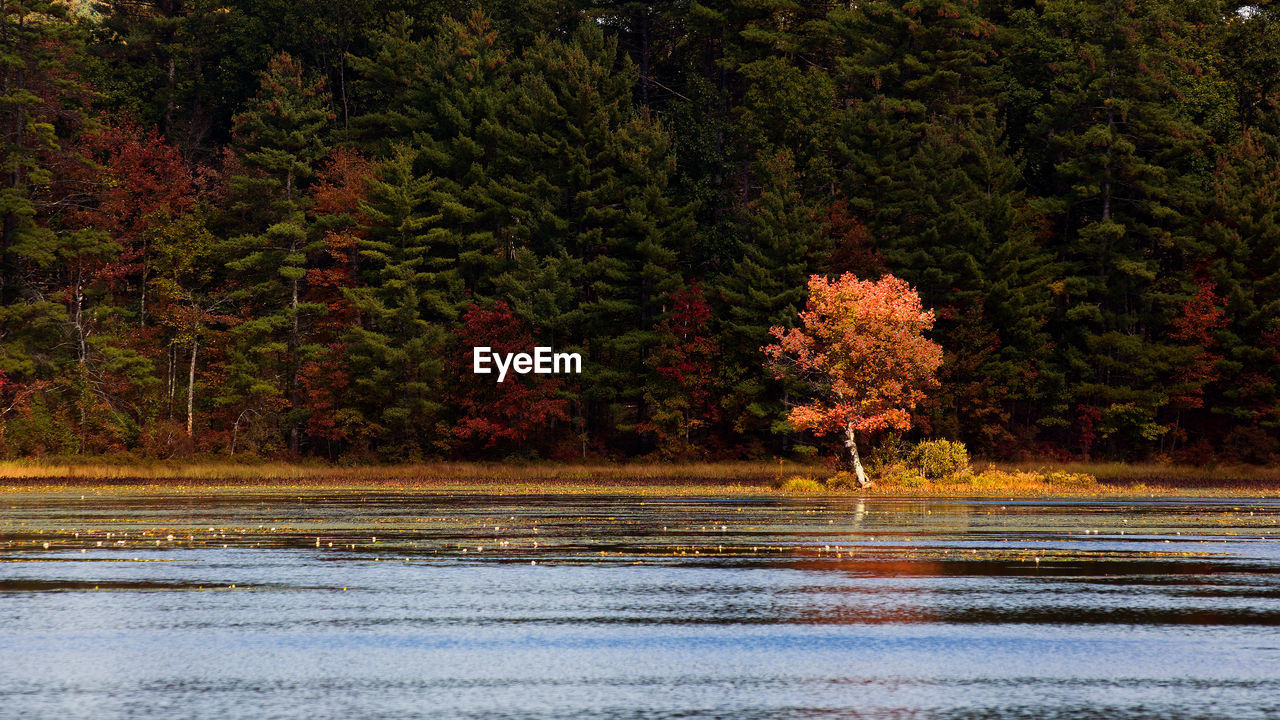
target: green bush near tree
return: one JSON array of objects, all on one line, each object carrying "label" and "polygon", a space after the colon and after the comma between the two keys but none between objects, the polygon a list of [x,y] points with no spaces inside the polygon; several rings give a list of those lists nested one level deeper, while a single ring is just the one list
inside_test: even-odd
[{"label": "green bush near tree", "polygon": [[959,441],[938,440],[922,442],[911,452],[910,461],[924,478],[929,480],[952,479],[969,470],[969,455],[965,444]]}]

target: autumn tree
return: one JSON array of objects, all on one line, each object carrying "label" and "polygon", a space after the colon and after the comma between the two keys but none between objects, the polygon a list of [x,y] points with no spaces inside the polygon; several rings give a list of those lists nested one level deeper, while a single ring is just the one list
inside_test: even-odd
[{"label": "autumn tree", "polygon": [[489,310],[472,303],[462,317],[461,326],[453,331],[455,343],[449,354],[451,375],[457,379],[451,385],[450,395],[459,413],[450,432],[454,449],[470,456],[478,454],[533,452],[546,448],[557,425],[568,426],[568,403],[564,396],[562,378],[532,374],[508,376],[504,382],[495,382],[492,375],[479,375],[471,372],[472,350],[476,347],[490,347],[495,354],[528,353],[535,347],[534,328],[513,313],[506,303],[499,301]]},{"label": "autumn tree", "polygon": [[816,275],[810,278],[807,308],[800,312],[801,328],[774,327],[771,331],[778,342],[762,348],[768,357],[766,364],[778,378],[795,377],[807,385],[812,399],[791,408],[788,418],[794,428],[822,434],[843,433],[860,488],[870,485],[861,464],[856,442],[857,433],[873,433],[891,429],[905,431],[911,428],[911,411],[937,383],[935,375],[942,362],[942,347],[923,336],[934,324],[933,311],[923,311],[918,293],[905,282],[888,274],[878,281],[863,281],[848,272],[833,282]]},{"label": "autumn tree", "polygon": [[702,286],[696,282],[691,282],[671,296],[672,310],[655,326],[657,342],[648,360],[653,372],[646,389],[645,400],[650,405],[650,416],[641,426],[642,432],[653,437],[658,445],[657,451],[666,458],[697,453],[696,434],[719,420],[721,413],[717,403],[717,364],[721,349],[710,332],[711,309]]}]

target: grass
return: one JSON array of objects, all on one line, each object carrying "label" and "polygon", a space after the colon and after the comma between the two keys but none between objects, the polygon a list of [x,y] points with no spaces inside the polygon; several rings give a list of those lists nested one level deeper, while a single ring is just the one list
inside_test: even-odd
[{"label": "grass", "polygon": [[119,464],[112,463],[36,460],[0,461],[0,481],[120,482],[157,483],[172,481],[269,483],[274,482],[358,483],[405,482],[436,484],[443,482],[507,482],[641,484],[701,483],[706,484],[763,484],[782,474],[801,471],[805,467],[791,462],[652,463],[506,463],[438,462],[413,464],[344,466],[313,463],[160,462]]},{"label": "grass", "polygon": [[[552,462],[510,463],[442,462],[394,465],[337,466],[318,463],[253,462],[159,462],[29,459],[0,462],[0,492],[62,487],[223,485],[274,488],[317,486],[376,486],[429,489],[456,492],[617,492],[694,494],[741,493],[809,494],[829,491],[824,483],[831,471],[789,462],[650,463]],[[1221,495],[1253,496],[1280,493],[1280,467],[1219,466],[1199,467],[1153,464],[1032,462],[1007,464],[978,463],[974,473],[931,482],[907,471],[878,477],[866,494],[896,496],[1026,496]],[[858,492],[837,484],[839,494]]]},{"label": "grass", "polygon": [[[1040,462],[1017,464],[979,463],[969,472],[943,479],[927,480],[916,471],[902,466],[896,466],[880,474],[872,473],[873,486],[866,493],[885,496],[942,496],[1089,497],[1146,495],[1155,496],[1266,496],[1280,494],[1280,467],[1225,466],[1208,468],[1151,464],[1097,463],[1060,463]],[[849,484],[811,468],[808,472],[773,482],[783,492],[808,493],[845,492]]]},{"label": "grass", "polygon": [[1052,463],[1046,462],[1028,462],[1024,463],[994,463],[988,467],[1005,471],[1034,470],[1050,472],[1093,475],[1101,484],[1127,486],[1143,485],[1156,488],[1224,488],[1265,489],[1280,490],[1280,466],[1259,466],[1226,464],[1197,466],[1156,463],[1084,462]]}]

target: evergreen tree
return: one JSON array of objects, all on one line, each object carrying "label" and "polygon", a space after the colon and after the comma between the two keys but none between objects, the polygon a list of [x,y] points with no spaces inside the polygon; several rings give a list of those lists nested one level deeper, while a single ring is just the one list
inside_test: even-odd
[{"label": "evergreen tree", "polygon": [[733,432],[755,438],[768,429],[783,430],[779,424],[787,402],[785,387],[761,374],[760,348],[768,342],[770,327],[790,325],[804,303],[807,278],[825,267],[830,250],[820,209],[806,202],[796,187],[796,172],[791,156],[785,153],[777,157],[762,159],[758,173],[765,183],[758,198],[743,210],[738,230],[740,241],[738,257],[717,284],[722,304],[718,339],[725,351],[721,365],[727,392],[723,402]]},{"label": "evergreen tree", "polygon": [[[673,168],[669,136],[659,124],[637,112],[631,93],[635,71],[625,59],[619,64],[616,44],[595,28],[584,28],[569,41],[541,40],[521,57],[510,103],[511,119],[502,136],[502,154],[513,167],[489,183],[487,203],[508,208],[508,220],[498,229],[509,258],[525,258],[500,280],[501,287],[536,289],[545,300],[565,295],[536,278],[578,280],[567,304],[552,309],[543,327],[562,331],[555,342],[583,350],[585,362],[577,408],[577,419],[596,429],[630,431],[647,416],[641,384],[653,326],[666,295],[679,285],[674,244],[691,229],[688,211],[673,202],[668,184]],[[531,297],[503,296],[515,308],[529,306]]]},{"label": "evergreen tree", "polygon": [[230,240],[230,251],[236,256],[226,266],[239,276],[241,287],[237,294],[245,309],[244,319],[234,330],[238,343],[233,386],[242,388],[241,395],[280,412],[280,421],[290,450],[297,453],[307,415],[301,396],[299,369],[320,349],[307,338],[312,323],[327,308],[305,299],[308,259],[324,248],[322,240],[309,231],[304,214],[306,203],[303,183],[312,176],[326,150],[323,139],[332,115],[326,107],[322,82],[306,80],[300,67],[285,53],[273,59],[263,74],[260,93],[245,111],[236,116],[236,134],[244,171],[231,179],[231,194],[239,201],[234,207],[248,222],[249,233]]},{"label": "evergreen tree", "polygon": [[352,60],[366,82],[386,94],[378,111],[362,115],[353,121],[353,137],[372,152],[386,154],[393,143],[410,144],[416,149],[415,172],[433,176],[441,211],[448,216],[442,226],[452,233],[459,273],[470,290],[485,296],[491,295],[495,265],[504,257],[510,259],[514,252],[509,235],[498,231],[510,223],[507,206],[493,195],[494,178],[503,173],[499,151],[501,128],[510,120],[503,115],[509,93],[510,73],[508,53],[487,17],[477,10],[462,21],[444,18],[435,36],[416,40],[414,24],[404,18],[377,38],[374,56]]},{"label": "evergreen tree", "polygon": [[75,137],[85,130],[88,93],[76,74],[81,34],[62,3],[39,1],[9,2],[0,7],[0,214],[0,369],[6,388],[0,413],[11,416],[0,422],[13,423],[11,414],[23,407],[40,410],[26,421],[39,437],[26,436],[13,426],[5,431],[5,440],[26,453],[35,450],[62,452],[83,450],[90,384],[85,366],[89,351],[85,332],[89,318],[82,312],[73,316],[67,309],[87,311],[86,291],[94,279],[92,265],[106,260],[116,248],[101,232],[72,223],[66,211],[78,189],[64,182],[74,176],[81,179],[89,172]]},{"label": "evergreen tree", "polygon": [[[1218,335],[1223,357],[1216,368],[1222,375],[1219,392],[1209,394],[1209,411],[1228,420],[1227,427],[1258,427],[1274,432],[1280,428],[1280,235],[1280,161],[1267,147],[1269,139],[1259,131],[1247,130],[1219,160],[1212,200],[1202,232],[1215,251],[1207,274],[1221,297],[1228,324]],[[1229,430],[1209,426],[1202,428],[1213,443]]]},{"label": "evergreen tree", "polygon": [[1058,72],[1040,116],[1044,134],[1050,138],[1057,192],[1045,205],[1055,224],[1057,255],[1067,266],[1059,292],[1060,310],[1054,332],[1063,339],[1063,360],[1075,408],[1096,408],[1101,436],[1112,444],[1156,440],[1168,430],[1161,413],[1169,398],[1169,383],[1178,372],[1177,351],[1168,341],[1167,326],[1195,289],[1189,272],[1206,254],[1187,221],[1195,209],[1194,153],[1204,134],[1170,103],[1170,66],[1177,59],[1173,51],[1186,19],[1181,10],[1155,1],[1086,3],[1064,1],[1047,6],[1041,19],[1061,41],[1053,65]]},{"label": "evergreen tree", "polygon": [[938,316],[938,335],[944,348],[943,388],[924,409],[933,432],[962,438],[986,451],[1009,450],[1013,417],[1029,420],[1028,409],[1043,400],[1050,369],[1036,366],[1048,342],[1042,329],[1048,313],[1048,282],[1053,279],[1035,213],[1020,187],[1021,168],[1006,146],[996,104],[993,72],[995,27],[973,3],[947,0],[913,3],[886,0],[830,11],[824,28],[835,59],[835,75],[846,106],[839,141],[844,173],[841,185],[852,211],[863,215],[889,269],[913,285]]},{"label": "evergreen tree", "polygon": [[442,405],[444,350],[449,338],[445,323],[454,320],[462,295],[450,233],[439,226],[437,180],[416,175],[412,150],[400,145],[380,168],[380,178],[369,180],[368,201],[362,204],[361,213],[372,223],[358,242],[361,271],[367,286],[347,291],[361,318],[348,341],[348,361],[352,376],[350,406],[361,414],[357,424],[366,426],[363,432],[382,451],[401,458],[440,453],[447,448]]}]

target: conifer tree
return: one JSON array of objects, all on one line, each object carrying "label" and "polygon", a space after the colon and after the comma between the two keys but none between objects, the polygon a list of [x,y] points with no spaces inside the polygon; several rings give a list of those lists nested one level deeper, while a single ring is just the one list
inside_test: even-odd
[{"label": "conifer tree", "polygon": [[[308,229],[304,213],[307,201],[302,184],[311,177],[325,152],[324,133],[333,115],[326,106],[322,81],[308,81],[299,65],[283,52],[271,61],[263,73],[260,93],[235,120],[237,142],[245,172],[231,178],[231,194],[238,200],[234,208],[247,220],[248,233],[233,239],[229,249],[236,257],[226,266],[240,277],[241,287],[237,294],[247,311],[235,331],[238,342],[236,370],[246,394],[278,409],[290,451],[298,452],[307,413],[302,402],[299,369],[319,348],[307,338],[313,318],[325,311],[325,306],[305,300],[308,258],[323,249],[323,242]],[[274,378],[275,392],[267,390]]]},{"label": "conifer tree", "polygon": [[1067,265],[1060,291],[1062,307],[1054,332],[1064,340],[1063,364],[1073,395],[1071,406],[1097,408],[1099,430],[1108,443],[1153,441],[1169,429],[1162,414],[1175,372],[1166,328],[1195,287],[1189,272],[1206,254],[1188,222],[1195,187],[1194,154],[1203,134],[1168,98],[1178,42],[1185,42],[1186,18],[1181,9],[1155,1],[1086,3],[1066,1],[1049,5],[1040,19],[1059,39],[1053,63],[1057,75],[1040,114],[1042,130],[1049,138],[1057,190],[1047,207],[1056,226],[1056,254]]},{"label": "conifer tree", "polygon": [[371,223],[357,243],[365,286],[347,291],[361,318],[348,340],[348,363],[351,370],[351,406],[359,412],[364,434],[383,451],[399,457],[418,457],[443,451],[447,447],[442,418],[443,352],[449,337],[444,323],[455,319],[462,292],[455,267],[451,234],[439,226],[437,180],[415,174],[413,150],[399,145],[380,167],[379,177],[368,182],[368,200],[361,204],[361,213]]},{"label": "conifer tree", "polygon": [[492,296],[496,264],[514,255],[509,233],[498,231],[510,223],[506,203],[494,197],[493,180],[504,172],[499,150],[500,130],[511,120],[504,114],[510,86],[509,54],[487,16],[477,10],[461,21],[445,16],[435,35],[419,39],[415,25],[403,16],[376,38],[372,56],[352,59],[352,65],[381,96],[378,111],[361,115],[353,121],[352,138],[373,152],[387,155],[394,144],[412,145],[417,153],[414,172],[433,176],[440,210],[448,216],[442,226],[452,233],[457,269],[469,289],[485,297]]},{"label": "conifer tree", "polygon": [[725,352],[721,365],[727,392],[724,402],[728,419],[735,432],[755,436],[768,429],[784,430],[779,423],[787,395],[782,385],[759,374],[759,350],[768,340],[771,327],[791,324],[804,303],[807,280],[815,270],[824,269],[830,250],[820,210],[807,202],[796,187],[796,172],[791,156],[785,153],[777,157],[762,159],[758,173],[765,182],[759,197],[744,210],[740,219],[738,258],[721,278],[718,287],[722,307],[718,337]]},{"label": "conifer tree", "polygon": [[[569,302],[551,310],[544,327],[564,332],[555,342],[581,349],[586,360],[576,416],[597,428],[630,430],[645,417],[642,385],[634,381],[645,374],[644,360],[664,297],[678,286],[674,242],[691,230],[689,213],[673,201],[668,184],[674,165],[669,138],[661,125],[637,112],[631,92],[635,71],[625,58],[619,63],[616,44],[596,28],[584,28],[569,41],[541,40],[528,50],[516,65],[510,108],[512,117],[502,136],[502,152],[513,167],[489,183],[486,203],[507,208],[508,218],[498,231],[509,257],[526,259],[500,280],[505,288],[538,288],[544,299],[564,297]],[[569,297],[536,278],[558,277],[580,280]],[[503,297],[516,309],[529,304],[529,298]]]},{"label": "conifer tree", "polygon": [[[82,36],[63,3],[34,0],[0,5],[0,367],[10,400],[0,410],[8,414],[23,406],[41,409],[33,422],[44,427],[43,438],[21,438],[20,430],[5,433],[22,447],[68,453],[83,450],[91,388],[86,365],[90,351],[86,336],[93,269],[119,249],[102,232],[73,223],[65,211],[78,188],[65,182],[71,175],[83,179],[89,171],[75,136],[88,126],[85,114],[89,94],[76,73]],[[45,396],[52,389],[61,397]]]},{"label": "conifer tree", "polygon": [[1013,416],[1044,399],[1049,372],[1032,367],[1044,350],[1052,265],[1037,233],[1043,227],[1020,185],[1022,169],[1008,149],[995,101],[993,73],[995,27],[975,3],[953,0],[918,2],[878,0],[829,12],[823,29],[834,54],[835,77],[846,106],[839,144],[845,173],[841,185],[852,210],[867,221],[889,270],[913,284],[938,315],[938,334],[946,353],[943,388],[924,409],[933,431],[959,436],[985,450],[1008,449]]},{"label": "conifer tree", "polygon": [[[1222,375],[1220,392],[1210,395],[1209,407],[1212,413],[1227,418],[1231,426],[1262,427],[1274,433],[1280,426],[1280,204],[1280,159],[1266,148],[1270,141],[1261,131],[1247,130],[1219,159],[1207,221],[1202,228],[1205,240],[1213,246],[1213,259],[1207,273],[1223,303],[1227,324],[1218,335],[1222,357],[1217,369]],[[1212,426],[1208,437],[1215,439]]]}]

